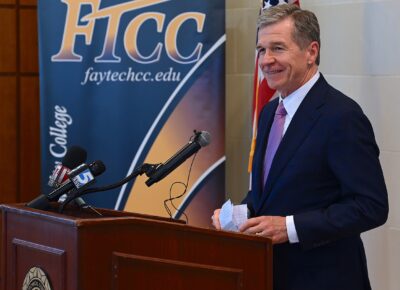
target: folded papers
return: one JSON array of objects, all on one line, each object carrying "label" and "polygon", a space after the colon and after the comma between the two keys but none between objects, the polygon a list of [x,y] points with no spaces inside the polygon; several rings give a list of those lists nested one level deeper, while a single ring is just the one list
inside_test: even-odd
[{"label": "folded papers", "polygon": [[246,204],[237,205],[233,205],[230,199],[225,202],[221,209],[219,216],[220,225],[223,230],[230,231],[238,232],[241,225],[246,221],[247,221],[249,212]]}]

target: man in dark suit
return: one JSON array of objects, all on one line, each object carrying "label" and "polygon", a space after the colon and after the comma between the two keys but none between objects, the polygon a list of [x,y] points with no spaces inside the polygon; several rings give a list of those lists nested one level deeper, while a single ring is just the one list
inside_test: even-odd
[{"label": "man in dark suit", "polygon": [[[259,55],[259,64],[270,87],[277,90],[279,97],[265,106],[260,116],[255,154],[253,162],[252,189],[244,200],[253,211],[252,217],[239,229],[243,232],[271,238],[274,244],[274,290],[364,290],[371,289],[368,277],[366,259],[360,233],[381,225],[386,221],[388,213],[387,192],[378,156],[379,152],[370,123],[358,104],[328,84],[318,70],[320,46],[319,25],[315,15],[294,5],[279,5],[264,11],[257,21],[259,30],[257,47]],[[213,215],[213,225],[219,229],[219,209]]]}]

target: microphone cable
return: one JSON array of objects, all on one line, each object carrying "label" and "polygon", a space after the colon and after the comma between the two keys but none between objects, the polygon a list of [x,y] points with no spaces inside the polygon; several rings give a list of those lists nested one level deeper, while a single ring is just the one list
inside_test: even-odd
[{"label": "microphone cable", "polygon": [[[175,209],[177,214],[179,213],[184,216],[184,219],[187,225],[189,223],[189,219],[186,213],[180,209],[174,204],[174,200],[181,198],[187,191],[188,186],[194,162],[198,152],[196,152],[193,157],[189,168],[189,171],[187,176],[186,183],[185,183],[181,181],[177,181],[172,183],[169,191],[169,198],[165,200],[164,201],[164,207],[171,219],[173,219],[173,216],[171,210],[168,205],[168,201],[170,203],[173,208],[174,209]],[[183,187],[183,192],[175,196],[172,195],[172,190],[175,185],[182,185]]]}]

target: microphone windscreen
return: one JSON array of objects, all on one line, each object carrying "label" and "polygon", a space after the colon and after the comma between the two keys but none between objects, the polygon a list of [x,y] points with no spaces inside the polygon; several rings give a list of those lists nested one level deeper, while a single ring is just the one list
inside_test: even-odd
[{"label": "microphone windscreen", "polygon": [[202,148],[203,147],[204,147],[210,144],[211,140],[211,137],[209,132],[205,131],[201,131],[198,137],[198,142]]},{"label": "microphone windscreen", "polygon": [[101,160],[97,160],[90,165],[90,169],[93,175],[97,176],[103,173],[106,169],[105,165],[104,164]]},{"label": "microphone windscreen", "polygon": [[78,146],[72,146],[68,148],[67,152],[62,161],[63,166],[67,167],[67,168],[71,169],[75,168],[86,161],[87,155],[87,151],[82,148]]}]

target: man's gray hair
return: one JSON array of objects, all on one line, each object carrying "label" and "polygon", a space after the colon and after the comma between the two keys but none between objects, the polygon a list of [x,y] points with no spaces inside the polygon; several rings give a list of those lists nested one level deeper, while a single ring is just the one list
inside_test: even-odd
[{"label": "man's gray hair", "polygon": [[[300,9],[297,5],[291,4],[283,4],[274,6],[263,11],[258,18],[257,23],[257,28],[260,29],[270,25],[274,24],[287,18],[293,19],[294,23],[294,29],[292,37],[298,46],[302,49],[306,48],[312,41],[317,41],[321,48],[320,37],[320,30],[318,20],[314,13],[310,11]],[[320,51],[318,51],[318,55],[316,60],[316,64],[319,65],[320,59]]]}]

